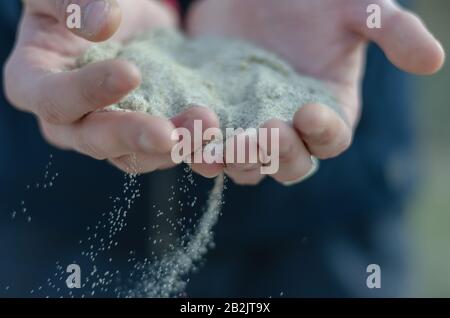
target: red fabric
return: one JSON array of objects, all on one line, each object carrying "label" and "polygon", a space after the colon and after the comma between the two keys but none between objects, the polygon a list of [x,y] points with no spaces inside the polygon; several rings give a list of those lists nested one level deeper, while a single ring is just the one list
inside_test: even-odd
[{"label": "red fabric", "polygon": [[178,12],[180,12],[180,9],[178,5],[178,1],[176,0],[164,0],[166,3],[167,4],[173,8]]}]

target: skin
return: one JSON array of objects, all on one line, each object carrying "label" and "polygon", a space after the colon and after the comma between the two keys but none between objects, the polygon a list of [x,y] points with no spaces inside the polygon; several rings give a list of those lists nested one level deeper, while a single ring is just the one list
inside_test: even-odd
[{"label": "skin", "polygon": [[[104,16],[98,16],[94,23],[88,23],[80,30],[73,31],[66,28],[63,5],[68,1],[44,0],[24,0],[25,8],[15,49],[9,59],[4,72],[6,96],[18,109],[36,114],[44,137],[52,144],[63,149],[74,150],[100,160],[107,160],[126,172],[148,172],[173,166],[169,154],[175,142],[169,138],[174,128],[185,127],[193,131],[194,119],[203,120],[203,128],[218,127],[218,118],[205,107],[194,107],[170,120],[139,113],[94,112],[118,101],[139,85],[141,80],[138,68],[125,61],[112,60],[86,66],[78,70],[72,70],[77,57],[95,42],[103,41],[112,37],[119,41],[125,41],[143,30],[157,26],[175,27],[178,23],[174,13],[161,4],[150,0],[116,0],[102,0],[109,4]],[[443,48],[426,29],[417,17],[401,9],[390,0],[370,0],[381,5],[383,12],[383,30],[368,30],[365,25],[367,0],[337,0],[202,0],[194,7],[188,20],[188,32],[195,36],[208,33],[241,37],[276,52],[287,60],[301,72],[325,81],[338,97],[347,117],[342,119],[323,105],[306,105],[297,112],[290,124],[275,119],[265,123],[266,128],[280,128],[280,171],[272,177],[282,183],[298,180],[311,170],[311,154],[322,159],[337,156],[349,147],[360,112],[359,89],[363,70],[364,52],[367,41],[372,40],[380,45],[394,64],[405,71],[418,74],[431,74],[440,69],[444,61]],[[195,171],[210,178],[224,171],[239,184],[258,184],[263,177],[259,173],[259,165],[201,165],[191,166]],[[84,8],[96,0],[71,0]]]},{"label": "skin", "polygon": [[[139,70],[129,62],[118,60],[112,60],[90,65],[78,70],[72,70],[78,57],[94,42],[100,42],[112,37],[118,41],[125,41],[140,32],[157,26],[176,27],[178,22],[174,11],[156,1],[144,0],[133,0],[130,6],[130,0],[107,0],[108,6],[104,16],[97,14],[94,20],[94,24],[86,22],[80,30],[68,30],[66,26],[65,1],[47,0],[26,0],[16,46],[5,67],[5,92],[11,104],[21,110],[35,114],[39,122],[43,135],[49,143],[63,149],[73,150],[100,160],[108,160],[123,171],[137,173],[148,172],[173,166],[170,153],[175,142],[171,140],[171,133],[177,127],[193,128],[193,120],[198,119],[203,120],[205,129],[218,125],[216,116],[205,108],[194,107],[170,120],[139,113],[95,112],[97,110],[117,102],[138,86],[141,80]],[[87,6],[95,0],[72,0],[69,2],[79,4],[85,14]]]},{"label": "skin", "polygon": [[[399,7],[393,0],[348,0],[344,1],[328,0],[204,0],[198,2],[190,14],[188,25],[189,33],[193,36],[209,34],[240,37],[277,53],[291,63],[300,73],[312,76],[325,82],[338,98],[344,110],[345,118],[341,118],[325,105],[304,105],[295,115],[291,124],[274,119],[263,125],[267,128],[280,128],[280,171],[272,177],[281,183],[291,182],[302,178],[311,169],[311,154],[321,159],[331,158],[339,155],[350,146],[354,130],[360,116],[360,89],[364,65],[365,49],[368,41],[374,41],[382,48],[391,62],[399,68],[410,73],[424,75],[433,74],[441,68],[444,62],[444,52],[441,45],[431,34],[417,16]],[[223,168],[235,182],[242,184],[257,184],[264,177],[258,174],[259,165],[227,165],[227,167],[198,165],[194,168],[201,174],[214,176]],[[366,25],[367,14],[366,7],[373,3],[380,5],[382,16],[382,29],[369,29]]]}]

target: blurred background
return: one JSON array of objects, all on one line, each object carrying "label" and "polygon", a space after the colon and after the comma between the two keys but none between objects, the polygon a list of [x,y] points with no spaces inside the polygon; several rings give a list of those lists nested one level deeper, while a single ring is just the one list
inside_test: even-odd
[{"label": "blurred background", "polygon": [[[413,238],[412,245],[413,256],[415,260],[414,277],[411,292],[412,296],[425,297],[450,297],[450,167],[450,64],[448,59],[445,68],[440,73],[432,77],[418,79],[418,89],[417,93],[420,134],[420,152],[422,163],[422,181],[417,195],[410,205],[410,230]],[[442,42],[448,54],[450,51],[450,0],[440,0],[424,1],[416,1],[416,11],[425,21],[430,28]]]}]

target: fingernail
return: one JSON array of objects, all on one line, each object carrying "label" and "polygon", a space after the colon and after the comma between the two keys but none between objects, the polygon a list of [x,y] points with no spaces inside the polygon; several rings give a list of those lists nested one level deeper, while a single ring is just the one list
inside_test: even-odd
[{"label": "fingernail", "polygon": [[285,182],[283,182],[283,185],[288,187],[296,185],[304,181],[305,181],[314,175],[318,170],[320,164],[318,159],[313,156],[311,156],[311,160],[312,164],[310,171],[304,176],[297,180]]},{"label": "fingernail", "polygon": [[84,19],[84,31],[89,35],[94,35],[98,33],[107,21],[108,14],[109,8],[109,3],[103,0],[99,0],[88,4],[85,10]]}]

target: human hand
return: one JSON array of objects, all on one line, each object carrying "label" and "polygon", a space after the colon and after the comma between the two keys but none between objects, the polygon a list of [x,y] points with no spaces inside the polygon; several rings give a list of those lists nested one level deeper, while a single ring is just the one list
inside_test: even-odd
[{"label": "human hand", "polygon": [[69,30],[66,25],[66,8],[70,1],[40,0],[25,0],[22,20],[16,46],[5,68],[5,91],[12,104],[21,110],[33,113],[37,116],[44,136],[49,142],[61,148],[74,150],[101,160],[107,159],[122,170],[129,172],[147,172],[172,166],[170,152],[174,143],[170,138],[174,128],[181,126],[186,128],[193,127],[193,119],[202,119],[206,126],[217,125],[217,120],[212,113],[202,108],[193,108],[171,120],[140,113],[94,112],[117,102],[138,86],[141,80],[139,70],[133,65],[123,60],[110,60],[75,69],[77,58],[94,42],[100,42],[112,37],[117,41],[125,41],[137,33],[156,26],[175,27],[177,22],[175,13],[161,3],[151,0],[73,0],[69,3],[79,4],[82,9],[83,19],[82,29]]},{"label": "human hand", "polygon": [[[432,74],[440,69],[444,61],[444,52],[440,44],[427,30],[419,18],[401,8],[393,0],[348,0],[344,1],[330,0],[204,0],[198,2],[192,10],[188,20],[188,30],[192,36],[208,34],[230,36],[244,39],[277,53],[288,61],[301,73],[323,81],[338,99],[342,107],[345,118],[341,117],[329,107],[318,104],[302,105],[292,120],[292,125],[275,119],[265,124],[266,128],[280,128],[280,170],[273,176],[278,182],[290,183],[303,178],[310,171],[312,162],[311,155],[321,159],[325,159],[337,156],[350,146],[354,130],[360,114],[360,89],[364,66],[365,47],[368,41],[374,41],[382,48],[391,62],[404,71],[417,74]],[[264,177],[259,173],[259,165],[234,165],[226,165],[225,171],[235,182],[243,184],[256,184]],[[373,3],[381,6],[382,22],[382,29],[369,29],[366,24],[367,17],[366,8]],[[217,174],[223,167],[219,166],[195,165],[197,172],[210,176]]]}]

